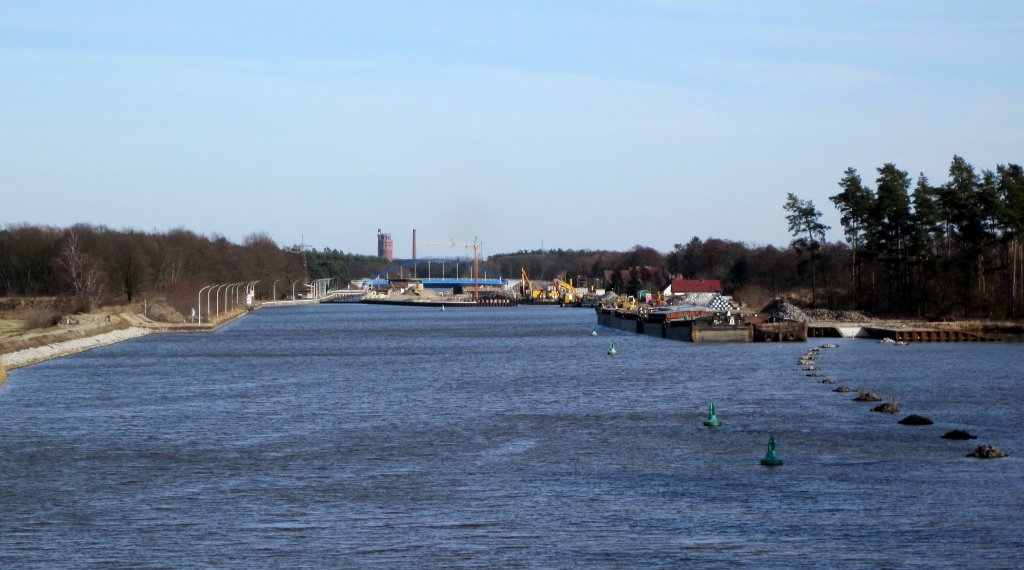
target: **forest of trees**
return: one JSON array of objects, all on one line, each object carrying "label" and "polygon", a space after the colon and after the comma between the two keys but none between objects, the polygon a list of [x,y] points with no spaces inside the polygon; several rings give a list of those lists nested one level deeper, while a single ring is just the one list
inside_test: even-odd
[{"label": "forest of trees", "polygon": [[[791,193],[781,205],[793,239],[787,247],[755,246],[723,239],[694,237],[665,254],[640,244],[625,252],[581,250],[525,251],[490,256],[485,266],[513,280],[524,268],[532,280],[573,279],[624,293],[662,289],[673,276],[721,280],[725,292],[756,308],[779,296],[806,306],[863,310],[877,316],[1019,318],[1024,307],[1024,248],[1020,238],[1024,223],[1024,170],[1014,163],[979,172],[958,155],[952,159],[947,182],[934,186],[923,173],[915,181],[890,162],[878,168],[872,189],[854,168],[846,169],[831,200],[839,213],[845,241],[827,242],[818,206]],[[280,298],[293,281],[332,277],[334,286],[346,287],[350,279],[373,275],[397,263],[379,257],[280,246],[264,233],[253,233],[237,245],[222,237],[204,237],[182,228],[159,234],[84,225],[63,229],[14,224],[0,229],[0,296],[65,296],[82,309],[105,303],[130,303],[143,293],[163,294],[173,306],[186,315],[200,287],[215,282],[259,280],[257,294],[269,299],[274,281]]]},{"label": "forest of trees", "polygon": [[267,234],[255,233],[245,238],[242,244],[235,244],[222,237],[208,238],[180,228],[166,233],[149,233],[79,224],[65,229],[17,224],[0,230],[0,296],[65,296],[75,302],[74,310],[86,310],[104,303],[132,303],[142,294],[161,294],[175,308],[186,315],[196,303],[196,291],[209,283],[260,280],[256,292],[268,299],[274,279],[285,281],[304,278],[301,255],[280,249]]},{"label": "forest of trees", "polygon": [[847,249],[842,262],[846,267],[839,281],[821,265],[828,265],[834,270],[836,264],[822,248],[824,244],[820,213],[812,204],[790,195],[785,207],[794,237],[793,246],[801,255],[802,274],[810,277],[812,289],[821,281],[832,302],[887,315],[923,317],[954,316],[988,318],[1021,317],[1024,259],[1020,239],[1024,224],[1024,170],[1014,163],[979,172],[959,155],[953,157],[945,184],[933,185],[922,172],[914,183],[907,173],[890,162],[876,169],[875,189],[868,186],[854,168],[847,169],[839,182],[840,191],[829,198],[840,213]]}]

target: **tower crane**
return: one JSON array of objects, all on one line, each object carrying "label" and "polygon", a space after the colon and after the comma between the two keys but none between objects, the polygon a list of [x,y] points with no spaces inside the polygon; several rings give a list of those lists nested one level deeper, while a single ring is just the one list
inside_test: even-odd
[{"label": "tower crane", "polygon": [[430,247],[449,248],[465,248],[468,256],[468,250],[472,247],[473,253],[473,268],[474,294],[474,299],[479,300],[479,286],[477,282],[479,278],[479,252],[481,245],[475,238],[473,243],[458,243],[453,240],[447,243],[443,242],[421,242],[421,245]]}]

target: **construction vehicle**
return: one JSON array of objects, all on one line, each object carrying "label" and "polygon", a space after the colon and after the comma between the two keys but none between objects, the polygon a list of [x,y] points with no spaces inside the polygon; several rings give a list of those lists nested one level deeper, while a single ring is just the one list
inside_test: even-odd
[{"label": "construction vehicle", "polygon": [[544,288],[535,287],[528,275],[525,268],[521,268],[521,276],[522,280],[520,292],[524,300],[528,302],[545,303],[553,303],[560,301],[560,292],[558,288],[553,286],[548,286]]},{"label": "construction vehicle", "polygon": [[560,302],[565,305],[570,305],[575,303],[577,296],[576,292],[571,283],[567,283],[557,278],[554,281],[554,285],[558,293]]},{"label": "construction vehicle", "polygon": [[637,300],[634,296],[630,295],[631,296],[619,297],[617,301],[617,307],[623,309],[631,310],[637,308]]},{"label": "construction vehicle", "polygon": [[522,299],[532,299],[532,290],[533,292],[532,284],[524,267],[521,267],[521,278],[520,291]]}]

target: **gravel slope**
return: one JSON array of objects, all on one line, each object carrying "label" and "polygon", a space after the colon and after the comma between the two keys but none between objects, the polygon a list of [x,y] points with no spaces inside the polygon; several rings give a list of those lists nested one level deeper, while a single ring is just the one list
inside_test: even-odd
[{"label": "gravel slope", "polygon": [[87,337],[58,342],[40,347],[25,349],[0,356],[4,365],[8,370],[34,364],[51,359],[78,353],[97,347],[105,346],[149,334],[153,331],[143,328],[131,327],[126,329],[118,330]]}]

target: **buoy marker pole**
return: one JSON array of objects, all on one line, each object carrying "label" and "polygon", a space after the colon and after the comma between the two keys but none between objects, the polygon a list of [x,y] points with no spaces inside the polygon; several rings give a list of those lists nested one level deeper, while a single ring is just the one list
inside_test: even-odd
[{"label": "buoy marker pole", "polygon": [[776,454],[776,445],[773,434],[770,434],[766,456],[759,462],[763,465],[768,466],[775,466],[782,465],[783,463],[782,459],[778,458]]},{"label": "buoy marker pole", "polygon": [[709,406],[708,413],[708,418],[704,421],[704,425],[710,427],[717,427],[721,424],[715,413],[715,407],[712,401]]}]

